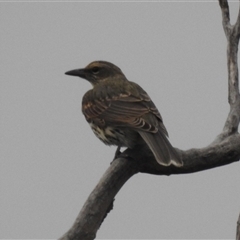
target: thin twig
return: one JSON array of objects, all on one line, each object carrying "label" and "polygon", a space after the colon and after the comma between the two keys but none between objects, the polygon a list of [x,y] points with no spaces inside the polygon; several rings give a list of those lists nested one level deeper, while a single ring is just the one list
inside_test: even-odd
[{"label": "thin twig", "polygon": [[219,0],[219,4],[221,8],[222,12],[222,22],[223,26],[226,36],[228,36],[228,32],[231,27],[230,22],[230,17],[229,10],[228,1],[226,0]]}]

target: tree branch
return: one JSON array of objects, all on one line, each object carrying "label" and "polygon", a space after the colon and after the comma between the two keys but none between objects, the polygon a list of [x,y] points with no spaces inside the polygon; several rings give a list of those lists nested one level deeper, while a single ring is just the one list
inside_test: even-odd
[{"label": "tree branch", "polygon": [[228,35],[228,32],[231,27],[230,22],[230,17],[229,10],[228,1],[226,0],[219,0],[219,4],[221,8],[222,12],[222,22],[224,30],[226,35]]},{"label": "tree branch", "polygon": [[226,138],[222,141],[218,143],[214,143],[204,148],[198,149],[192,149],[185,151],[179,150],[177,149],[184,163],[183,167],[179,168],[174,166],[164,167],[156,163],[155,159],[151,152],[149,152],[147,157],[143,156],[138,156],[139,164],[139,170],[140,172],[153,174],[162,175],[181,174],[192,173],[206,170],[221,166],[227,165],[234,162],[239,161],[240,157],[240,134],[235,134]]},{"label": "tree branch", "polygon": [[240,101],[239,88],[238,69],[237,56],[238,52],[238,48],[240,33],[240,7],[237,19],[235,25],[231,25],[230,22],[229,12],[229,8],[227,0],[218,0],[222,11],[222,16],[223,20],[222,22],[226,37],[228,42],[227,47],[227,56],[228,78],[228,99],[230,106],[230,112],[229,114],[223,130],[224,135],[228,135],[237,132],[240,119]]},{"label": "tree branch", "polygon": [[96,233],[107,214],[112,208],[114,198],[117,193],[128,179],[138,172],[138,166],[132,161],[125,158],[120,158],[117,160],[112,162],[112,163],[88,198],[78,216],[73,226],[64,236],[59,239],[64,240],[70,239],[83,240],[90,240],[95,239]]},{"label": "tree branch", "polygon": [[[238,132],[238,127],[240,119],[240,101],[237,56],[239,39],[240,35],[240,10],[238,16],[237,21],[233,27],[230,23],[229,9],[227,0],[218,0],[222,11],[222,19],[223,27],[228,43],[227,47],[228,85],[228,99],[230,106],[230,110],[223,130],[209,146],[199,149],[192,149],[185,151],[177,149],[184,163],[183,167],[179,168],[173,166],[165,167],[158,164],[155,159],[150,150],[141,148],[128,149],[122,153],[118,159],[114,160],[86,201],[73,226],[64,236],[59,239],[63,240],[71,240],[76,239],[81,240],[91,240],[95,238],[96,233],[107,214],[112,209],[114,197],[128,179],[138,172],[161,175],[182,174],[197,172],[229,164],[240,160],[240,135]],[[237,228],[237,240],[240,240],[240,232],[239,228],[240,216],[239,216]]]},{"label": "tree branch", "polygon": [[236,240],[240,240],[240,213],[239,216],[237,223],[237,231],[235,232],[237,232],[236,236]]}]

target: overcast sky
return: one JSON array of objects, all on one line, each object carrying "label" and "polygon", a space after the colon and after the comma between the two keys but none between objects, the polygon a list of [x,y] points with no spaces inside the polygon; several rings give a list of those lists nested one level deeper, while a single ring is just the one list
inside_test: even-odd
[{"label": "overcast sky", "polygon": [[[227,91],[226,42],[221,23],[221,12],[217,1],[201,2],[172,2],[130,3],[37,2],[33,3],[15,2],[0,2],[1,126],[1,173],[0,238],[57,238],[66,232],[73,223],[86,199],[110,164],[116,148],[106,146],[95,137],[81,112],[81,102],[83,94],[92,87],[86,80],[63,75],[66,71],[76,68],[84,67],[90,62],[96,60],[104,60],[112,62],[121,68],[129,80],[136,82],[142,86],[149,94],[161,113],[172,144],[181,149],[200,148],[210,144],[221,131],[228,113]],[[157,176],[145,174],[137,174],[126,183],[116,197],[113,208],[97,234],[98,239],[131,239],[135,238],[160,239],[200,239],[234,239],[236,232],[236,223],[240,210],[240,167],[238,162],[226,166],[193,174],[166,176]],[[238,7],[238,2],[231,2],[231,19],[235,21]]]}]

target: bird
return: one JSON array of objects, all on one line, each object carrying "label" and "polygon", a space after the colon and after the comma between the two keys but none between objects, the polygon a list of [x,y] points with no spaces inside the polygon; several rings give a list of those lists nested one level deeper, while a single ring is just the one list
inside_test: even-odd
[{"label": "bird", "polygon": [[110,62],[100,60],[98,61],[93,61],[84,68],[76,69],[68,71],[64,74],[83,78],[92,84],[92,89],[86,92],[82,100],[82,112],[94,133],[104,144],[117,146],[116,156],[120,151],[121,147],[133,148],[138,145],[145,144],[149,147],[158,163],[163,166],[168,166],[173,165],[177,167],[182,167],[183,163],[179,155],[168,140],[168,133],[163,123],[162,117],[155,105],[147,93],[137,83],[129,81],[119,67]]}]

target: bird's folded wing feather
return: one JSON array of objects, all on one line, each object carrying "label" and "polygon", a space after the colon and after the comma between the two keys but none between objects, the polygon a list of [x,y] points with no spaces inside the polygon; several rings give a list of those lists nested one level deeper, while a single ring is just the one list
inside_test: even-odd
[{"label": "bird's folded wing feather", "polygon": [[[161,116],[159,112],[150,98],[145,92],[137,97],[132,95],[130,94],[121,94],[113,96],[110,98],[100,99],[84,104],[82,109],[86,119],[92,119],[97,118],[109,123],[113,124],[117,126],[128,126],[134,128],[138,131],[144,131],[153,133],[157,132],[159,127],[167,136],[167,132],[162,122]],[[154,121],[145,117],[149,113],[153,114],[152,118]]]}]

